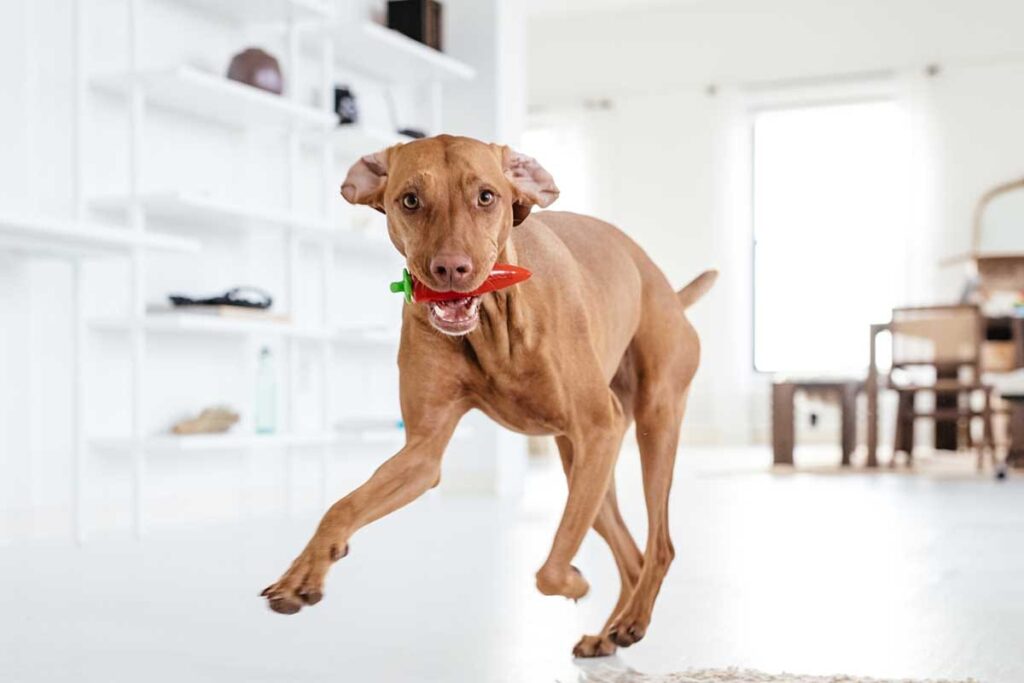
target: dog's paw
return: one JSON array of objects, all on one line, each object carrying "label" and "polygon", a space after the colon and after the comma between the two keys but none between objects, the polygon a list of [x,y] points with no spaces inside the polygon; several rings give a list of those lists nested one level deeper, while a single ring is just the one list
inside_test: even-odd
[{"label": "dog's paw", "polygon": [[639,641],[644,637],[649,620],[632,617],[624,614],[613,622],[607,631],[609,639],[616,645],[620,647],[628,647]]},{"label": "dog's paw", "polygon": [[568,565],[566,571],[560,571],[543,568],[537,573],[536,584],[539,591],[545,595],[560,595],[576,601],[585,596],[589,591],[589,584],[575,566]]},{"label": "dog's paw", "polygon": [[573,656],[579,658],[587,658],[609,656],[614,654],[618,648],[606,635],[584,635],[577,644],[573,647]]},{"label": "dog's paw", "polygon": [[311,606],[316,604],[323,598],[323,580],[331,564],[348,554],[348,545],[341,548],[332,544],[322,548],[319,544],[311,543],[299,556],[279,580],[262,591],[260,595],[268,600],[268,605],[272,610],[281,614],[294,614],[301,610],[303,606]]}]

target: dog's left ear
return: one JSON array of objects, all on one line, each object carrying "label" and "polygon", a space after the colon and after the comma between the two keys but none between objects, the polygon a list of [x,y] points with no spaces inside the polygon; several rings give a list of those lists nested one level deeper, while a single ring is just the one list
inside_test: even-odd
[{"label": "dog's left ear", "polygon": [[534,159],[524,154],[519,153],[507,146],[502,146],[502,165],[505,176],[511,183],[517,195],[513,198],[513,225],[518,225],[526,219],[534,205],[544,208],[553,203],[558,197],[560,193],[551,174]]}]

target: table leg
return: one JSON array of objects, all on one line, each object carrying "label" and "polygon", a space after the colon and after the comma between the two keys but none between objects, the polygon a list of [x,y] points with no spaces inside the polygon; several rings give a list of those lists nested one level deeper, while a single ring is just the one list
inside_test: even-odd
[{"label": "table leg", "polygon": [[[958,451],[960,446],[959,431],[959,420],[955,418],[935,418],[935,448],[939,450]],[[955,392],[936,392],[935,397],[935,409],[956,409],[959,404],[959,394]],[[958,379],[958,370],[940,369],[937,373],[937,379]]]},{"label": "table leg", "polygon": [[1008,466],[1017,467],[1024,466],[1024,401],[1015,400],[1008,402],[1010,406],[1010,423],[1009,427],[1010,439],[1010,445],[1006,461]]},{"label": "table leg", "polygon": [[856,446],[856,413],[858,389],[858,385],[854,383],[844,385],[841,392],[840,402],[841,406],[841,433],[842,453],[841,466],[850,466],[852,454]]},{"label": "table leg", "polygon": [[772,434],[774,465],[790,465],[794,464],[793,452],[795,439],[794,410],[795,385],[783,382],[772,385]]}]

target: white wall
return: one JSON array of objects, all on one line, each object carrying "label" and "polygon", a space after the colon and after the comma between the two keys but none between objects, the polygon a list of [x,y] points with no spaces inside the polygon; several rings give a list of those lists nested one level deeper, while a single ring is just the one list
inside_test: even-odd
[{"label": "white wall", "polygon": [[[890,80],[913,117],[915,136],[914,246],[918,261],[908,265],[907,297],[917,302],[944,301],[959,291],[961,272],[937,270],[937,258],[967,248],[973,202],[987,187],[1024,174],[1024,137],[1019,133],[1024,114],[1024,52],[1020,44],[1024,5],[1007,0],[867,0],[860,2],[789,0],[767,3],[756,0],[700,0],[671,7],[535,16],[529,25],[530,105],[541,116],[588,117],[580,102],[608,98],[613,105],[594,138],[613,162],[597,170],[607,191],[608,215],[652,253],[674,284],[681,285],[706,266],[719,266],[723,275],[713,294],[692,311],[704,343],[704,364],[691,400],[686,439],[733,442],[766,439],[768,432],[767,378],[751,370],[751,321],[748,102],[752,96],[792,89],[841,88],[837,81]],[[937,78],[923,75],[926,64],[942,65]]]}]

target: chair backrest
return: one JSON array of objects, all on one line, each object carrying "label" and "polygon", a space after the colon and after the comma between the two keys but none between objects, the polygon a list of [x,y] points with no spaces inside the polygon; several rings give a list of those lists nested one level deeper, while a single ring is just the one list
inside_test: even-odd
[{"label": "chair backrest", "polygon": [[983,319],[977,306],[958,305],[952,306],[893,308],[890,329],[892,337],[892,367],[897,368],[925,365],[951,369],[972,365],[976,370],[980,360],[980,351],[983,338]]}]

